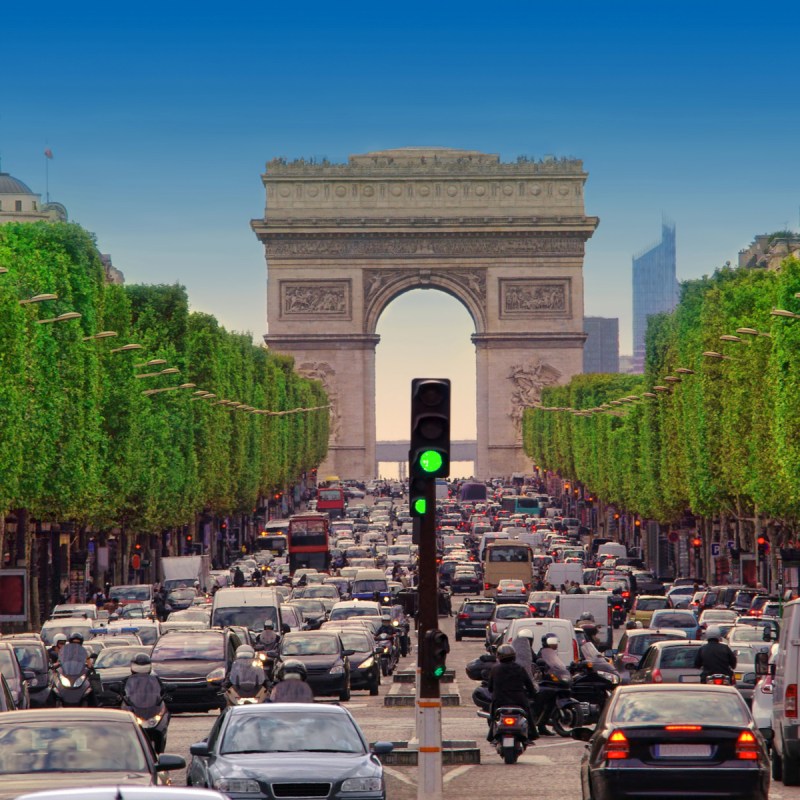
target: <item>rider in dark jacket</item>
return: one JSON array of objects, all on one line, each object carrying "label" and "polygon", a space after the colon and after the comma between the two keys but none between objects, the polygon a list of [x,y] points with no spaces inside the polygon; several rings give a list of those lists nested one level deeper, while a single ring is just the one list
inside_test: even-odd
[{"label": "rider in dark jacket", "polygon": [[[537,693],[529,672],[521,665],[516,663],[516,652],[511,645],[501,645],[497,652],[498,663],[491,670],[488,682],[488,688],[492,696],[491,712],[492,722],[497,709],[506,706],[515,706],[524,710],[528,719],[528,731],[529,739],[537,738],[536,729],[534,725],[529,705]],[[492,741],[493,727],[491,724],[487,741]]]},{"label": "rider in dark jacket", "polygon": [[698,649],[695,659],[695,667],[701,669],[701,680],[704,684],[709,675],[722,674],[732,678],[737,662],[736,656],[729,646],[721,642],[721,632],[718,626],[709,626],[706,633],[707,643]]}]

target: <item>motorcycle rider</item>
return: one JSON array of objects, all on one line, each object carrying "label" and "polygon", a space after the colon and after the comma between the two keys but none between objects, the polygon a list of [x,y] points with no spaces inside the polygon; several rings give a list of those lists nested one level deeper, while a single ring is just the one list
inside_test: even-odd
[{"label": "motorcycle rider", "polygon": [[733,684],[734,670],[737,664],[737,657],[728,645],[721,642],[722,634],[719,626],[711,625],[706,630],[706,644],[699,648],[695,658],[694,667],[701,669],[701,682],[705,684],[709,675],[721,674],[729,676]]},{"label": "motorcycle rider", "polygon": [[263,644],[270,657],[275,657],[277,654],[281,638],[275,629],[275,623],[270,619],[264,621],[262,632],[258,636],[259,641]]},{"label": "motorcycle rider", "polygon": [[305,664],[298,660],[290,659],[283,663],[281,671],[281,680],[273,687],[270,697],[271,702],[289,702],[310,703],[315,701],[313,691],[307,682],[307,670]]},{"label": "motorcycle rider", "polygon": [[374,635],[377,637],[384,633],[388,634],[390,637],[394,637],[397,632],[397,628],[392,623],[392,616],[390,610],[385,610],[381,612],[381,624]]},{"label": "motorcycle rider", "polygon": [[130,706],[137,709],[152,709],[161,705],[163,692],[163,687],[159,678],[152,673],[151,657],[145,653],[138,653],[131,661],[130,666],[131,674],[124,682],[124,697]]},{"label": "motorcycle rider", "polygon": [[[553,674],[560,680],[568,681],[572,678],[569,670],[558,654],[559,639],[555,633],[547,633],[542,638],[542,647],[538,655],[538,659],[543,662],[545,671]],[[552,703],[547,701],[555,699],[549,693],[539,692],[537,696],[537,702],[535,710],[535,717],[540,720],[538,730],[541,735],[548,736],[554,735],[546,726],[546,721],[550,715]]]},{"label": "motorcycle rider", "polygon": [[490,712],[491,718],[487,741],[493,741],[495,711],[499,708],[506,706],[520,707],[524,712],[528,721],[528,740],[532,741],[538,737],[534,724],[530,706],[537,694],[529,672],[524,667],[516,662],[516,651],[511,644],[503,644],[497,650],[497,662],[489,674],[488,689],[492,697]]},{"label": "motorcycle rider", "polygon": [[67,642],[67,638],[65,634],[59,633],[54,636],[52,646],[48,651],[48,655],[52,665],[54,666],[59,663],[62,650]]},{"label": "motorcycle rider", "polygon": [[609,672],[620,675],[613,665],[599,650],[597,646],[599,642],[598,638],[599,628],[593,624],[585,624],[581,626],[584,632],[586,639],[580,649],[581,656],[584,660],[592,662],[595,669],[605,672]]},{"label": "motorcycle rider", "polygon": [[248,645],[241,645],[236,650],[235,657],[225,684],[226,689],[233,688],[238,693],[250,696],[257,692],[266,683],[266,672],[256,659],[254,648]]}]

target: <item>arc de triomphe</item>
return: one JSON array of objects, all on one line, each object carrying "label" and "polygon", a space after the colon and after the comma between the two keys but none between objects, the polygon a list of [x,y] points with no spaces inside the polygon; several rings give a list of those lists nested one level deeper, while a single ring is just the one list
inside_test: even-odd
[{"label": "arc de triomphe", "polygon": [[375,371],[376,326],[382,312],[398,295],[415,288],[436,288],[457,298],[472,315],[477,359],[477,476],[483,478],[531,469],[521,447],[520,426],[523,409],[537,400],[542,386],[565,381],[583,369],[583,248],[599,221],[584,214],[583,186],[587,177],[580,160],[551,159],[502,163],[497,155],[443,148],[404,148],[351,156],[346,164],[273,160],[262,177],[266,190],[265,216],[250,223],[265,247],[268,270],[267,305],[269,332],[264,339],[273,350],[294,356],[298,371],[323,381],[332,401],[330,450],[319,474],[367,478],[376,474]]}]

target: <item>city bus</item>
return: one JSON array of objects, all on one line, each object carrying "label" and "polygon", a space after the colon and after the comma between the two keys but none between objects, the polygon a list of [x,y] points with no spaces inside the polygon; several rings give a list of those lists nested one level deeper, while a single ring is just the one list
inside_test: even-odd
[{"label": "city bus", "polygon": [[329,520],[327,514],[318,513],[297,514],[289,518],[288,539],[289,566],[291,575],[299,568],[308,568],[323,572],[328,570],[330,561],[329,536]]},{"label": "city bus", "polygon": [[517,514],[521,513],[533,516],[538,516],[541,511],[541,507],[538,498],[528,496],[512,495],[508,495],[501,498],[501,508],[513,514]]},{"label": "city bus", "polygon": [[321,513],[323,512],[327,514],[331,520],[345,517],[346,499],[344,489],[340,486],[329,486],[327,487],[319,487],[317,496],[316,510]]},{"label": "city bus", "polygon": [[483,558],[484,597],[494,597],[500,580],[509,579],[521,580],[525,585],[526,591],[530,591],[532,580],[532,569],[533,555],[531,547],[524,543],[515,542],[509,539],[498,539],[486,545]]},{"label": "city bus", "polygon": [[280,519],[278,520],[271,520],[266,523],[256,539],[255,538],[254,547],[256,552],[262,552],[267,551],[277,558],[285,557],[288,546],[289,519]]}]

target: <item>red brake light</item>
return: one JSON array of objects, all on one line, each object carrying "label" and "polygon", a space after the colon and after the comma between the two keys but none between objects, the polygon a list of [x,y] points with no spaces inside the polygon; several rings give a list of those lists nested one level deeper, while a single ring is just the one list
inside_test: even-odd
[{"label": "red brake light", "polygon": [[490,589],[490,585],[487,581],[485,584],[484,582],[484,590],[488,590]]},{"label": "red brake light", "polygon": [[610,735],[605,748],[605,759],[610,760],[625,759],[629,757],[629,744],[624,732],[617,730]]},{"label": "red brake light", "polygon": [[752,732],[746,730],[741,732],[737,740],[735,748],[736,758],[743,760],[757,760],[759,756],[759,745],[757,740]]},{"label": "red brake light", "polygon": [[654,668],[651,674],[653,683],[659,683],[659,684],[663,682],[663,676],[658,668]]},{"label": "red brake light", "polygon": [[580,660],[580,655],[577,640],[573,637],[572,641],[573,647],[573,660],[577,662]]},{"label": "red brake light", "polygon": [[623,591],[621,596],[626,598],[630,596],[630,592],[628,591]]},{"label": "red brake light", "polygon": [[512,717],[503,717],[501,721],[502,724],[508,726],[512,726],[516,725],[517,721],[516,718]]},{"label": "red brake light", "polygon": [[469,619],[469,615],[467,613],[463,613],[463,612],[458,614],[458,618],[461,619]]},{"label": "red brake light", "polygon": [[664,730],[671,731],[698,731],[702,730],[702,726],[698,725],[667,725]]},{"label": "red brake light", "polygon": [[787,717],[797,718],[798,714],[798,688],[797,684],[789,684],[786,689],[785,696],[785,713]]}]

